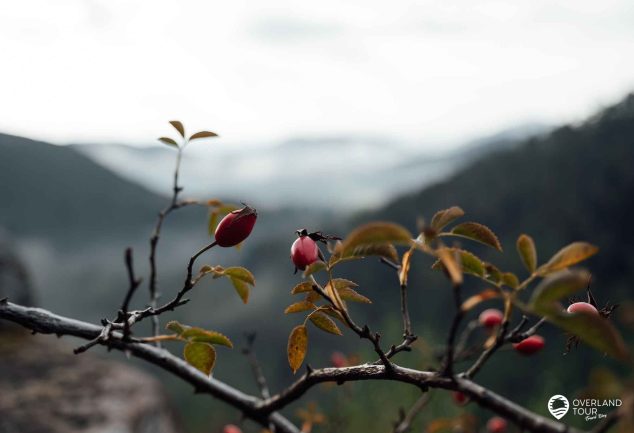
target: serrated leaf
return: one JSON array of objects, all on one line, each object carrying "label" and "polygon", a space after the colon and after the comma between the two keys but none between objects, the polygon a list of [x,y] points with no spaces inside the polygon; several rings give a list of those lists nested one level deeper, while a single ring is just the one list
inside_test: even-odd
[{"label": "serrated leaf", "polygon": [[322,261],[316,261],[310,265],[304,270],[303,275],[305,278],[315,273],[323,270],[326,269],[327,265]]},{"label": "serrated leaf", "polygon": [[315,313],[310,315],[310,321],[316,326],[320,329],[326,332],[336,335],[342,335],[342,333],[337,326],[334,321],[324,314],[320,312]]},{"label": "serrated leaf", "polygon": [[548,262],[537,269],[537,273],[542,276],[568,267],[578,263],[592,256],[598,252],[598,248],[595,246],[586,242],[575,242],[559,250]]},{"label": "serrated leaf", "polygon": [[183,352],[185,360],[191,365],[202,372],[206,375],[209,376],[214,366],[216,358],[216,353],[214,348],[209,344],[197,342],[191,342],[186,344]]},{"label": "serrated leaf", "polygon": [[187,327],[181,324],[177,321],[169,321],[166,325],[166,329],[180,335],[181,334],[189,327]]},{"label": "serrated leaf", "polygon": [[487,300],[496,298],[500,297],[500,293],[493,289],[487,289],[483,291],[466,299],[462,304],[461,309],[465,312],[469,311],[476,306],[482,302]]},{"label": "serrated leaf", "polygon": [[[476,256],[472,253],[465,250],[454,248],[443,248],[438,251],[446,250],[451,253],[459,268],[462,272],[474,275],[480,277],[484,277],[485,273],[485,267],[483,262]],[[441,260],[439,255],[439,260],[432,265],[432,269],[441,269],[441,262],[444,266],[445,263]]]},{"label": "serrated leaf", "polygon": [[184,139],[185,136],[185,132],[183,124],[180,121],[176,120],[172,120],[174,121],[169,121],[169,122],[179,133]]},{"label": "serrated leaf", "polygon": [[357,286],[359,285],[352,281],[345,279],[339,278],[335,278],[331,280],[326,284],[332,284],[336,290],[338,290],[349,287],[352,288],[359,287]]},{"label": "serrated leaf", "polygon": [[190,327],[182,332],[180,336],[189,340],[192,342],[197,342],[222,345],[233,349],[233,345],[229,338],[219,332],[207,330],[201,328],[195,327]]},{"label": "serrated leaf", "polygon": [[568,298],[578,291],[584,288],[588,283],[590,276],[588,272],[580,270],[572,271],[562,270],[547,277],[541,281],[534,291],[529,304],[531,309],[539,314],[544,314],[553,310],[553,304],[557,304],[562,299]]},{"label": "serrated leaf", "polygon": [[308,337],[306,325],[299,325],[292,330],[289,337],[287,348],[287,355],[290,368],[295,373],[301,366],[306,355],[308,344]]},{"label": "serrated leaf", "polygon": [[371,244],[373,245],[359,246],[344,256],[341,249],[337,249],[334,254],[330,258],[329,263],[329,267],[332,267],[340,262],[359,259],[369,256],[376,256],[383,257],[392,261],[393,262],[399,262],[398,255],[396,248],[391,244]]},{"label": "serrated leaf", "polygon": [[210,131],[200,131],[190,136],[189,138],[190,142],[192,140],[204,138],[210,138],[219,136],[215,133]]},{"label": "serrated leaf", "polygon": [[236,279],[240,280],[250,285],[255,286],[255,279],[253,275],[250,271],[243,267],[229,267],[224,270],[224,274]]},{"label": "serrated leaf", "polygon": [[[337,253],[341,258],[358,255],[374,255],[368,247],[378,245],[397,244],[408,245],[411,243],[412,235],[407,229],[397,224],[386,222],[373,222],[357,228],[340,244]],[[360,254],[361,249],[364,253]]]},{"label": "serrated leaf", "polygon": [[290,305],[285,309],[284,313],[287,314],[301,312],[306,311],[313,310],[317,307],[311,302],[305,301],[300,301]]},{"label": "serrated leaf", "polygon": [[291,290],[291,294],[293,295],[297,294],[302,293],[314,292],[313,287],[313,283],[310,281],[305,281],[298,284]]},{"label": "serrated leaf", "polygon": [[458,225],[451,230],[450,234],[456,236],[467,238],[492,247],[502,252],[502,247],[497,237],[493,232],[493,231],[486,226],[479,223],[471,222],[467,222]]},{"label": "serrated leaf", "polygon": [[344,287],[337,290],[342,300],[347,301],[363,303],[371,304],[372,302],[370,299],[360,294],[353,289],[349,287]]},{"label": "serrated leaf", "polygon": [[501,283],[513,289],[516,289],[520,284],[518,277],[514,274],[510,272],[506,272],[501,275]]},{"label": "serrated leaf", "polygon": [[588,313],[580,313],[570,314],[563,311],[556,311],[546,315],[548,321],[580,338],[583,342],[608,355],[623,361],[627,361],[631,359],[628,349],[620,334],[608,320],[599,315]]},{"label": "serrated leaf", "polygon": [[176,141],[168,137],[161,137],[157,139],[167,145],[172,146],[177,148],[179,147]]},{"label": "serrated leaf", "polygon": [[525,234],[523,234],[518,237],[516,244],[516,247],[519,255],[523,263],[528,271],[532,273],[536,270],[537,264],[537,254],[535,244],[532,238]]},{"label": "serrated leaf", "polygon": [[455,206],[448,209],[443,210],[439,211],[433,216],[430,224],[433,229],[439,232],[441,230],[447,225],[456,219],[464,216],[464,211],[459,207]]}]

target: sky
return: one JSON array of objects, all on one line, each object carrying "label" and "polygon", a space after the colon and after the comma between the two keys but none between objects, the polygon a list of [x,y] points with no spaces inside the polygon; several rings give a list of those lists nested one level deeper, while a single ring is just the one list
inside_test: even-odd
[{"label": "sky", "polygon": [[170,132],[167,120],[179,119],[192,129],[212,129],[228,143],[267,144],[297,137],[352,135],[391,137],[431,148],[438,143],[454,143],[526,122],[554,123],[577,121],[634,90],[634,3],[630,0],[409,1],[345,0],[300,1],[296,0],[241,1],[23,0],[0,2],[0,131],[56,142],[147,143]]}]

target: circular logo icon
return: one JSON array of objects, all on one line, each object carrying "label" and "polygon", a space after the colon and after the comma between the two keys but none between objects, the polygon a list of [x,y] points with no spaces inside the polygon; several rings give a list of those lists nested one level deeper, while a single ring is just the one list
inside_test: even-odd
[{"label": "circular logo icon", "polygon": [[554,395],[549,399],[548,404],[548,409],[552,416],[558,420],[564,417],[568,411],[570,406],[568,400],[565,396],[561,395]]}]

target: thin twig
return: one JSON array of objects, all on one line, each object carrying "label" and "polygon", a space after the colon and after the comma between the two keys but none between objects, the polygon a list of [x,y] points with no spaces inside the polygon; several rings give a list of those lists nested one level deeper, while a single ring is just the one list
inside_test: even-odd
[{"label": "thin twig", "polygon": [[[170,205],[159,213],[157,221],[152,235],[150,239],[150,253],[149,257],[150,269],[149,287],[150,301],[150,307],[156,309],[158,304],[158,300],[160,296],[157,289],[157,277],[156,254],[162,226],[165,219],[171,212],[185,205],[188,202],[178,203],[178,195],[184,189],[178,185],[178,181],[183,149],[179,148],[177,156],[172,189],[172,195]],[[160,331],[160,322],[157,314],[152,319],[152,323],[153,335],[158,335]],[[160,342],[155,343],[160,347]]]},{"label": "thin twig", "polygon": [[402,412],[400,421],[396,423],[392,433],[404,433],[408,432],[412,428],[412,424],[417,415],[422,411],[429,401],[431,396],[428,391],[421,395],[417,400],[412,406],[407,413]]},{"label": "thin twig", "polygon": [[124,324],[123,338],[126,340],[130,338],[130,326],[128,318],[129,305],[133,297],[136,290],[143,280],[135,278],[133,263],[133,253],[131,248],[127,248],[125,251],[125,263],[127,271],[129,283],[129,287],[121,307],[121,320]]},{"label": "thin twig", "polygon": [[247,358],[249,362],[257,384],[263,398],[270,398],[270,392],[260,364],[256,356],[254,348],[254,344],[256,336],[255,332],[245,334],[247,343],[243,349],[242,352]]},{"label": "thin twig", "polygon": [[446,352],[443,370],[443,375],[449,377],[453,376],[453,370],[455,347],[455,342],[458,330],[465,313],[461,306],[461,299],[460,295],[461,287],[459,284],[453,284],[453,295],[456,311],[449,331],[446,348]]}]

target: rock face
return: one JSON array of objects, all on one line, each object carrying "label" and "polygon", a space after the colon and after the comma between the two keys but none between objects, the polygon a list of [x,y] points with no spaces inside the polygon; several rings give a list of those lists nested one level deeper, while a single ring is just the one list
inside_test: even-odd
[{"label": "rock face", "polygon": [[[33,335],[16,325],[0,320],[0,433],[178,433],[182,431],[167,398],[161,383],[142,372],[125,364],[100,358],[91,352],[74,356],[70,341],[51,336]],[[28,305],[33,304],[32,293],[26,269],[12,252],[11,245],[0,231],[0,299],[7,297],[13,302]]]},{"label": "rock face", "polygon": [[176,433],[181,431],[160,383],[138,370],[121,363],[101,359],[90,353],[75,356],[69,343],[51,336],[33,336],[26,332],[13,329],[0,333],[0,413],[0,433]]},{"label": "rock face", "polygon": [[0,299],[7,297],[13,302],[25,305],[31,305],[33,301],[32,291],[26,269],[22,263],[13,251],[13,246],[9,240],[7,235],[0,227]]}]

